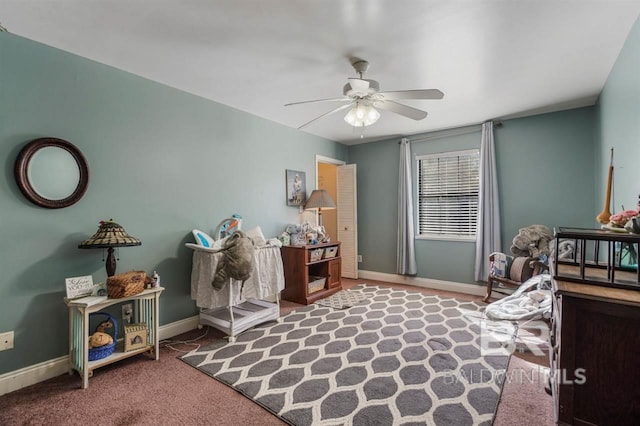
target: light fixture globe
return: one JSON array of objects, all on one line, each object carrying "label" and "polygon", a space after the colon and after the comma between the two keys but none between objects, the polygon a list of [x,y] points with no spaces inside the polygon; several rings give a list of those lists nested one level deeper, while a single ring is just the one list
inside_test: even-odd
[{"label": "light fixture globe", "polygon": [[344,120],[349,124],[354,127],[363,127],[371,125],[375,123],[380,118],[380,113],[374,108],[371,105],[360,102],[356,102],[356,105],[345,115]]}]

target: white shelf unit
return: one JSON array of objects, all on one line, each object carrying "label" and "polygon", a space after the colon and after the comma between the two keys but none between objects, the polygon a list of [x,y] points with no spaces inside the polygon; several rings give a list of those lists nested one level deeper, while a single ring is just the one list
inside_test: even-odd
[{"label": "white shelf unit", "polygon": [[[82,378],[82,389],[88,388],[88,379],[92,376],[95,369],[144,352],[153,353],[155,361],[159,359],[158,331],[159,327],[159,299],[164,287],[149,288],[134,296],[112,299],[104,297],[88,297],[77,299],[63,299],[69,309],[69,374],[73,374],[74,370],[78,372]],[[102,310],[109,306],[122,303],[129,301],[134,301],[134,311],[137,312],[138,322],[147,324],[148,337],[146,346],[135,350],[123,352],[123,341],[118,341],[113,354],[101,359],[92,361],[88,361],[89,329],[89,314]]]}]

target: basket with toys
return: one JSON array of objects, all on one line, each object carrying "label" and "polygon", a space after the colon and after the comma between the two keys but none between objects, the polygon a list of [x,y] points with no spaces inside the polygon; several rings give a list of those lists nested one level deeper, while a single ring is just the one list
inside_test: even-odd
[{"label": "basket with toys", "polygon": [[[89,313],[89,317],[101,315],[108,318],[98,324],[93,334],[89,336],[89,341],[88,360],[93,361],[108,357],[110,355],[114,352],[117,340],[117,323],[114,317],[105,312]],[[107,333],[107,329],[112,330],[113,335]]]}]

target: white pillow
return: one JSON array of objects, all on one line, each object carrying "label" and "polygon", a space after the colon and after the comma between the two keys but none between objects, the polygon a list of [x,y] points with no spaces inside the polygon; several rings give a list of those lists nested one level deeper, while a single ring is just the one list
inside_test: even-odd
[{"label": "white pillow", "polygon": [[205,247],[210,248],[214,246],[214,242],[213,238],[206,233],[202,231],[197,229],[193,229],[192,232],[198,246],[199,245]]},{"label": "white pillow", "polygon": [[245,231],[243,231],[247,237],[251,239],[257,247],[260,247],[266,245],[266,240],[260,226],[257,226],[253,228]]}]

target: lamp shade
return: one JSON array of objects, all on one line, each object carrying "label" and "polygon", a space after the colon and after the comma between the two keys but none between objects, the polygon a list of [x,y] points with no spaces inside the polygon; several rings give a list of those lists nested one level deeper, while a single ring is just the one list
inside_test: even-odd
[{"label": "lamp shade", "polygon": [[140,240],[127,234],[123,227],[117,223],[111,220],[107,221],[101,221],[98,231],[93,236],[79,244],[78,248],[84,249],[95,248],[122,247],[127,246],[138,246],[142,244]]},{"label": "lamp shade", "polygon": [[305,209],[324,209],[337,208],[333,200],[326,190],[322,189],[313,190],[305,205]]},{"label": "lamp shade", "polygon": [[114,256],[114,247],[139,246],[142,244],[140,240],[127,234],[122,226],[110,219],[109,221],[101,221],[98,231],[90,238],[79,244],[78,248],[84,249],[107,248],[108,254],[106,261],[106,266],[107,276],[111,277],[115,274],[116,268],[116,256]]}]

